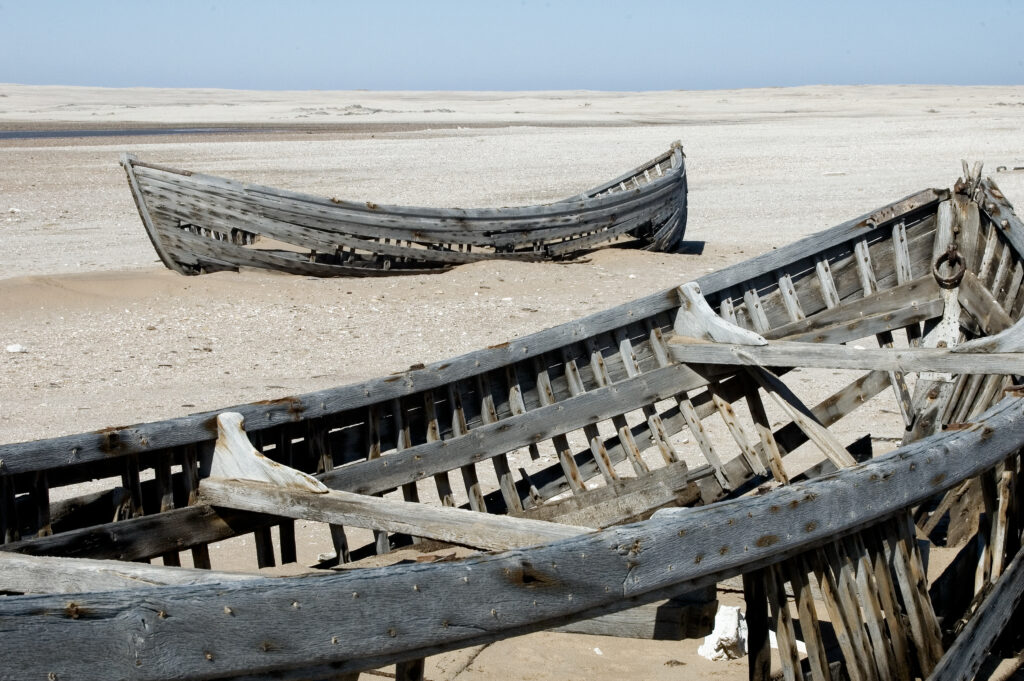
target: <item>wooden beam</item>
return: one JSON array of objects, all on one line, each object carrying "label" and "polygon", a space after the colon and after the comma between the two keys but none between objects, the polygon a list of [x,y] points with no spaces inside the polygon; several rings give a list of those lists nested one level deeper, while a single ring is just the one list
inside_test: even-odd
[{"label": "wooden beam", "polygon": [[57,557],[41,557],[0,551],[0,591],[13,594],[74,593],[144,589],[164,585],[188,585],[243,581],[260,577],[255,575],[163,566],[120,561]]},{"label": "wooden beam", "polygon": [[918,348],[894,349],[776,341],[764,346],[743,346],[694,342],[680,337],[669,339],[669,350],[676,361],[694,364],[875,370],[910,372],[943,372],[973,374],[995,374],[1024,375],[1024,353],[955,353],[943,348]]},{"label": "wooden beam", "polygon": [[1002,633],[1024,595],[1024,552],[1018,552],[956,640],[945,653],[930,675],[927,681],[969,681],[974,678],[991,647]]},{"label": "wooden beam", "polygon": [[343,467],[325,473],[318,478],[330,487],[368,494],[389,490],[405,483],[462,466],[582,428],[586,425],[621,415],[633,405],[650,404],[669,398],[681,391],[705,385],[707,380],[680,364],[661,368],[545,406],[474,428],[461,437],[430,442],[363,462],[359,466]]},{"label": "wooden beam", "polygon": [[200,502],[214,506],[327,523],[400,533],[488,550],[502,550],[574,537],[591,529],[509,516],[502,516],[462,509],[401,501],[335,490],[321,494],[255,482],[239,480],[229,481],[211,478],[203,480],[200,486]]}]

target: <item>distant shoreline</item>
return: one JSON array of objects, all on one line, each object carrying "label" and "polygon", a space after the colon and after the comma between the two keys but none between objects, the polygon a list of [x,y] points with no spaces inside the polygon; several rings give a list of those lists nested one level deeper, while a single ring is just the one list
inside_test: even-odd
[{"label": "distant shoreline", "polygon": [[314,124],[285,122],[272,124],[240,123],[229,125],[216,124],[135,122],[131,123],[97,123],[82,121],[0,121],[0,142],[9,141],[50,140],[113,137],[133,137],[258,134],[262,135],[403,133],[420,132],[429,130],[484,129],[519,127],[571,128],[576,127],[614,127],[623,124],[614,122],[574,122],[526,121],[513,123],[505,122],[425,122],[419,123],[389,122],[331,123]]}]

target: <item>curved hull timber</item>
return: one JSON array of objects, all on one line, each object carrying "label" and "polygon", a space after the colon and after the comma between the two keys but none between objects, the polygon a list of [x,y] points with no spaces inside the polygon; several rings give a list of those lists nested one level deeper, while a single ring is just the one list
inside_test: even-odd
[{"label": "curved hull timber", "polygon": [[[1,590],[17,594],[17,571],[3,553],[50,557],[64,574],[120,570],[137,584],[130,590],[85,580],[65,593],[0,598],[0,652],[19,677],[100,678],[114,670],[127,678],[326,678],[395,663],[408,674],[423,656],[600,617],[741,576],[750,634],[750,678],[769,678],[769,630],[776,632],[785,677],[829,679],[837,667],[851,679],[971,678],[1024,593],[1019,492],[1024,405],[1015,377],[1024,374],[1024,225],[992,182],[970,177],[952,190],[926,190],[806,239],[669,290],[505,344],[356,385],[229,409],[245,419],[234,440],[295,472],[307,490],[267,484],[218,462],[228,440],[223,411],[0,447]],[[458,560],[353,570],[297,579],[182,575],[180,552],[191,552],[194,565],[211,568],[208,544],[252,533],[260,566],[293,560],[295,518],[329,523],[337,559],[352,561],[432,538],[492,552]],[[873,458],[871,438],[845,442],[828,428],[866,404],[893,394],[892,427],[905,435],[899,449]],[[939,578],[929,581],[918,536],[957,554]],[[50,489],[113,476],[114,486],[51,504]],[[854,369],[837,392],[812,391],[819,378]],[[376,531],[362,546],[344,528],[355,525]],[[453,530],[468,512],[486,531]],[[795,612],[807,654],[797,653]],[[163,560],[163,567],[110,561]],[[107,561],[83,567],[71,558]]]},{"label": "curved hull timber", "polygon": [[481,209],[446,209],[391,206],[312,196],[146,163],[127,153],[120,159],[145,228],[161,260],[169,268],[185,275],[250,266],[312,276],[375,276],[437,272],[458,264],[496,258],[534,260],[567,258],[628,236],[639,240],[648,249],[672,252],[680,248],[687,223],[687,183],[683,150],[677,141],[668,151],[616,179],[561,201],[537,206]]}]

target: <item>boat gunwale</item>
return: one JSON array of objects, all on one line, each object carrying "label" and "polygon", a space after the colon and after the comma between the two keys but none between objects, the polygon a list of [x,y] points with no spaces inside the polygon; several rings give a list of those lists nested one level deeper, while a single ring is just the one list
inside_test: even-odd
[{"label": "boat gunwale", "polygon": [[[260,401],[150,422],[103,428],[95,431],[0,445],[1,477],[63,467],[213,440],[216,436],[215,415],[227,410],[243,413],[249,431],[321,417],[445,385],[542,354],[678,307],[678,301],[674,287],[518,338],[427,365],[360,382],[273,400]],[[910,214],[922,212],[949,196],[948,190],[924,189],[862,216],[806,237],[778,250],[773,250],[696,279],[705,296],[721,293],[741,282],[747,282],[856,239],[864,239]],[[905,210],[874,223],[873,217],[903,205]]]},{"label": "boat gunwale", "polygon": [[[681,148],[675,148],[667,153],[679,155],[679,162],[663,175],[637,188],[601,196],[579,195],[545,203],[521,206],[480,208],[440,208],[436,207],[380,204],[370,201],[356,201],[325,197],[230,179],[225,177],[180,169],[139,160],[135,155],[127,154],[127,161],[131,165],[227,186],[257,197],[261,195],[303,202],[311,206],[326,207],[361,214],[378,215],[385,214],[400,217],[414,217],[444,220],[496,220],[549,218],[581,211],[612,207],[621,202],[651,193],[667,184],[675,183],[685,176],[685,165]],[[649,168],[666,154],[662,154],[639,169]]]},{"label": "boat gunwale", "polygon": [[[7,645],[36,660],[35,646],[17,645],[12,636],[61,640],[72,656],[79,643],[112,626],[122,638],[126,627],[140,627],[133,641],[158,640],[181,647],[193,642],[190,632],[202,631],[221,660],[217,673],[253,671],[246,644],[223,619],[220,603],[244,604],[244,627],[257,621],[283,638],[301,635],[300,621],[332,622],[336,630],[359,627],[360,637],[336,636],[328,646],[282,648],[261,672],[343,662],[346,670],[375,668],[386,663],[505,638],[651,602],[681,588],[695,588],[764,567],[875,524],[980,474],[1019,450],[1024,400],[1016,393],[1002,400],[970,423],[927,437],[866,462],[805,482],[783,486],[760,496],[731,499],[703,506],[660,511],[650,519],[527,548],[476,555],[458,561],[369,568],[316,577],[261,578],[232,584],[154,586],[141,599],[139,590],[70,594],[15,596],[0,599],[0,621],[5,623]],[[187,657],[161,655],[164,664],[179,664],[184,678],[207,678],[211,668]],[[375,622],[394,622],[390,630],[369,630],[363,617],[346,615],[347,626],[336,618],[342,602],[353,611],[372,608]],[[156,678],[151,649],[134,649],[148,661],[137,670],[141,678]],[[67,615],[68,602],[89,616],[86,628]],[[457,614],[444,626],[432,626],[451,608]],[[395,594],[415,593],[417,597],[395,598]],[[818,500],[829,501],[825,513]],[[610,580],[616,587],[599,588]],[[461,608],[468,601],[477,607]]]}]

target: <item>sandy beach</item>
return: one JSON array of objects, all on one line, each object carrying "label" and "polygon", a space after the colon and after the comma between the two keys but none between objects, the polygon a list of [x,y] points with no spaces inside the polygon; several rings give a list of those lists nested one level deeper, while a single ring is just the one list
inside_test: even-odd
[{"label": "sandy beach", "polygon": [[[1012,203],[1024,207],[1024,172],[996,172],[997,166],[1024,166],[1024,87],[863,86],[654,93],[555,92],[270,92],[49,87],[0,84],[0,131],[23,133],[0,138],[0,349],[23,345],[24,352],[0,352],[0,442],[10,443],[158,419],[331,387],[430,362],[517,337],[676,285],[865,213],[925,187],[949,187],[960,175],[960,160],[981,161]],[[622,173],[665,150],[676,139],[686,150],[690,192],[687,253],[666,254],[611,248],[574,263],[477,263],[437,275],[371,279],[317,279],[251,271],[184,278],[163,268],[145,234],[117,157],[128,150],[144,160],[298,191],[391,204],[474,207],[538,203],[567,196]],[[694,656],[698,642],[646,642],[544,633],[429,660],[428,679],[560,679],[677,678],[690,674],[743,676],[746,660],[712,664]],[[839,435],[863,433],[872,413],[840,425]],[[47,131],[64,131],[72,136],[38,136]],[[873,432],[882,442],[898,433]]]}]

